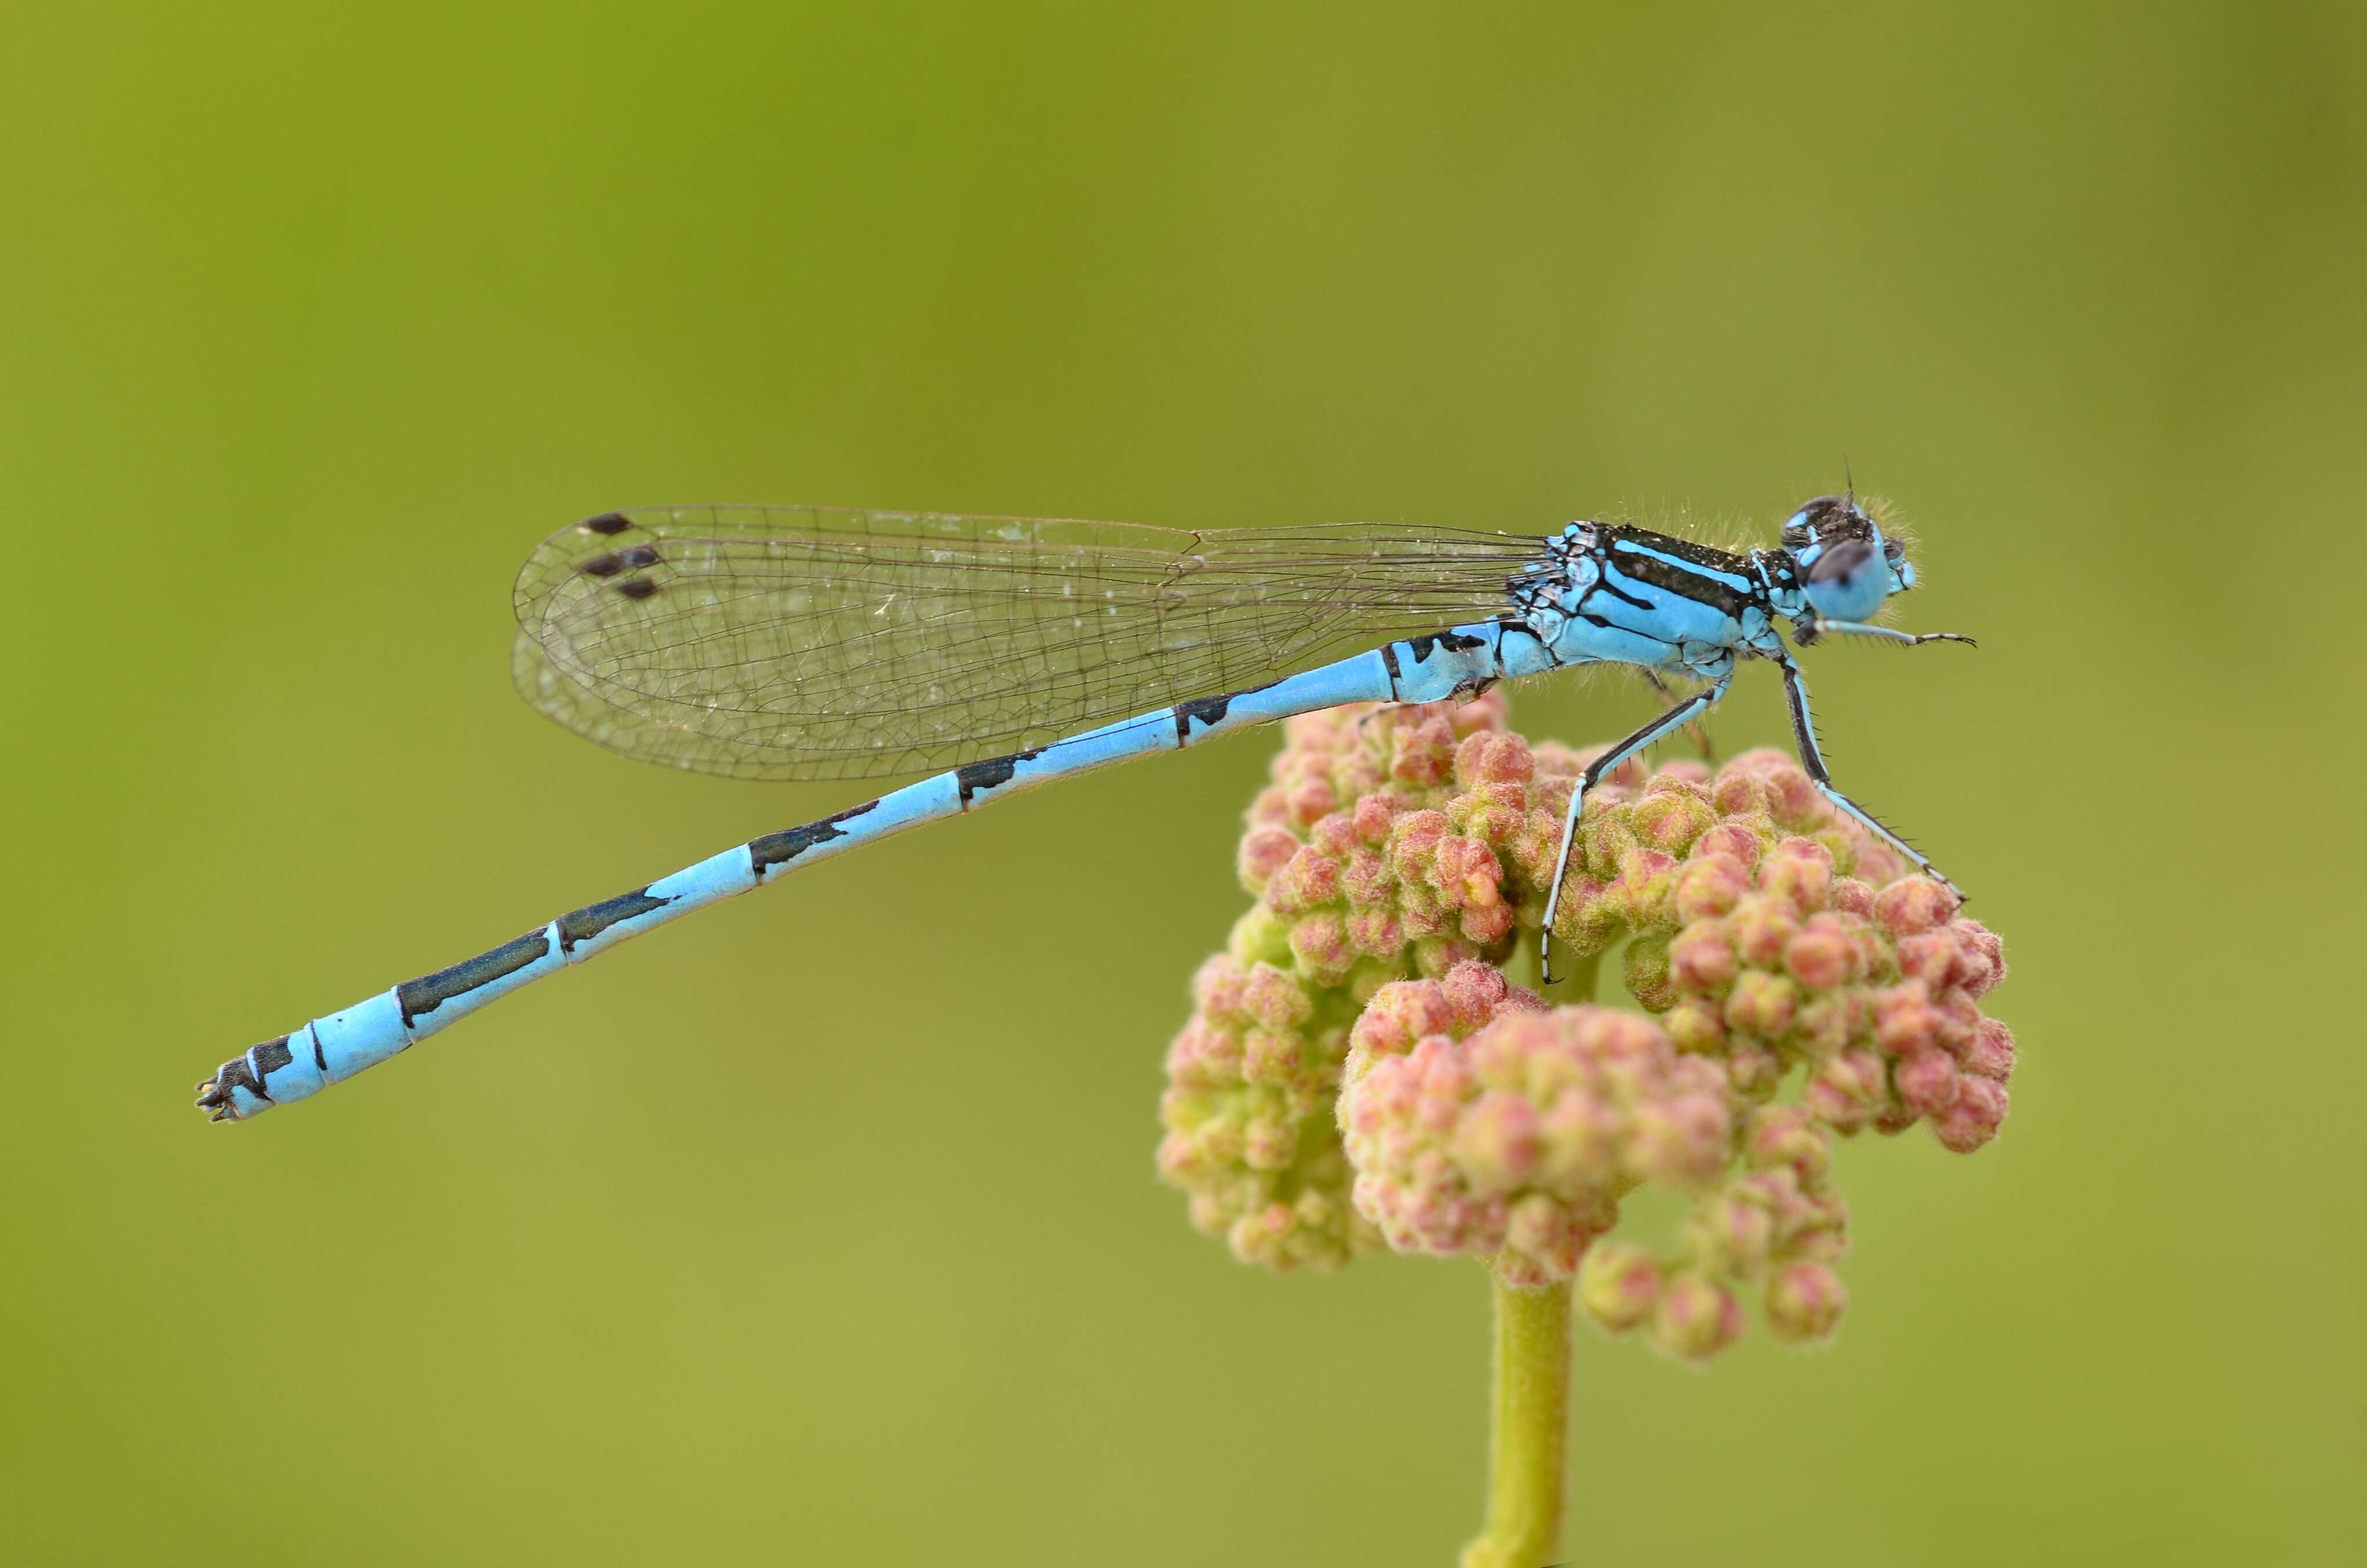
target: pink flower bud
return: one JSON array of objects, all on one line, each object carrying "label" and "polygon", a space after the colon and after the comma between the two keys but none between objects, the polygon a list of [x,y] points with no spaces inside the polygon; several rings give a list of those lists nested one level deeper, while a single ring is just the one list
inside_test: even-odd
[{"label": "pink flower bud", "polygon": [[1833,878],[1833,856],[1824,845],[1803,836],[1782,840],[1769,852],[1760,869],[1759,884],[1761,893],[1788,906],[1795,915],[1804,919],[1825,908]]},{"label": "pink flower bud", "polygon": [[1930,1005],[1923,986],[1911,981],[1879,993],[1874,1001],[1874,1020],[1877,1043],[1885,1053],[1902,1056],[1938,1047],[1942,1031],[1942,1021],[1938,1011]]},{"label": "pink flower bud", "polygon": [[1705,788],[1670,778],[1665,772],[1648,787],[1631,809],[1634,829],[1642,844],[1672,857],[1681,857],[1716,819],[1716,813],[1709,802]]},{"label": "pink flower bud", "polygon": [[1769,748],[1760,748],[1737,755],[1720,771],[1718,784],[1737,776],[1749,776],[1760,785],[1768,809],[1779,825],[1794,830],[1817,825],[1824,803],[1805,772],[1786,753]]},{"label": "pink flower bud", "polygon": [[1835,878],[1828,897],[1827,909],[1839,913],[1846,913],[1866,919],[1873,917],[1875,894],[1874,887],[1868,883],[1852,876],[1840,876]]},{"label": "pink flower bud", "polygon": [[1954,918],[1961,900],[1944,886],[1930,877],[1919,876],[1900,880],[1884,888],[1875,899],[1875,917],[1894,937],[1905,937],[1941,927]]},{"label": "pink flower bud", "polygon": [[1723,1101],[1706,1095],[1689,1095],[1678,1099],[1638,1106],[1632,1118],[1627,1158],[1632,1168],[1646,1178],[1681,1186],[1696,1186],[1715,1179],[1726,1162],[1731,1124]]},{"label": "pink flower bud", "polygon": [[1297,839],[1285,828],[1274,826],[1252,829],[1242,840],[1238,855],[1238,871],[1244,887],[1252,893],[1263,893],[1268,884],[1302,848]]},{"label": "pink flower bud", "polygon": [[1682,1235],[1686,1252],[1694,1266],[1713,1277],[1754,1278],[1764,1267],[1775,1235],[1774,1219],[1767,1209],[1738,1196],[1722,1194],[1704,1200],[1686,1218]]},{"label": "pink flower bud", "polygon": [[1724,1050],[1727,1039],[1721,1008],[1712,999],[1701,997],[1681,998],[1660,1021],[1679,1052],[1707,1055]]},{"label": "pink flower bud", "polygon": [[1999,1021],[1984,1017],[1976,1027],[1972,1043],[1966,1049],[1963,1063],[1965,1072],[2003,1083],[2010,1078],[2015,1059],[2015,1043],[2010,1030]]},{"label": "pink flower bud", "polygon": [[1897,960],[1901,976],[1922,982],[1934,995],[1948,985],[1958,960],[1958,944],[1952,929],[1944,927],[1904,937],[1897,943]]},{"label": "pink flower bud", "polygon": [[1765,1302],[1770,1331],[1785,1343],[1802,1344],[1820,1341],[1831,1336],[1847,1304],[1847,1291],[1837,1274],[1818,1263],[1794,1263],[1774,1272],[1766,1289]]},{"label": "pink flower bud", "polygon": [[1311,844],[1301,848],[1268,886],[1265,896],[1268,906],[1279,913],[1297,914],[1332,902],[1340,896],[1339,864]]},{"label": "pink flower bud", "polygon": [[1354,960],[1354,949],[1348,937],[1346,922],[1341,916],[1328,913],[1305,917],[1291,928],[1290,947],[1303,971],[1324,983],[1343,975]]},{"label": "pink flower bud", "polygon": [[1695,857],[1682,867],[1674,886],[1671,903],[1677,918],[1691,923],[1727,914],[1754,884],[1742,860],[1726,852],[1702,856],[1697,848]]},{"label": "pink flower bud", "polygon": [[1896,1087],[1901,1102],[1917,1115],[1936,1116],[1957,1101],[1959,1077],[1954,1062],[1942,1051],[1935,1047],[1919,1050],[1902,1060],[1896,1070]]},{"label": "pink flower bud", "polygon": [[1457,749],[1453,768],[1456,781],[1467,789],[1485,783],[1501,781],[1524,782],[1535,775],[1535,761],[1526,739],[1513,733],[1479,731],[1464,738]]},{"label": "pink flower bud", "polygon": [[1734,861],[1741,867],[1747,877],[1754,877],[1765,847],[1759,834],[1746,822],[1728,818],[1708,828],[1694,842],[1691,852],[1691,859],[1700,861],[1721,857]]},{"label": "pink flower bud", "polygon": [[1614,1107],[1581,1090],[1564,1090],[1548,1105],[1540,1128],[1540,1180],[1555,1191],[1572,1194],[1610,1188],[1617,1180],[1625,1135],[1625,1119]]},{"label": "pink flower bud", "polygon": [[1342,862],[1339,875],[1339,890],[1353,907],[1387,910],[1395,901],[1397,888],[1387,861],[1379,853],[1360,842]]},{"label": "pink flower bud", "polygon": [[1304,1023],[1311,1015],[1314,1006],[1305,991],[1288,973],[1272,964],[1259,964],[1249,971],[1241,991],[1240,1007],[1244,1015],[1272,1029],[1290,1029]]},{"label": "pink flower bud", "polygon": [[1953,927],[1958,937],[1958,967],[1952,977],[1954,983],[1973,998],[1979,998],[2005,979],[2007,972],[2000,939],[1977,921],[1959,919]]},{"label": "pink flower bud", "polygon": [[1503,1245],[1510,1249],[1537,1257],[1555,1255],[1566,1247],[1579,1232],[1567,1207],[1544,1192],[1531,1191],[1512,1201],[1508,1206]]},{"label": "pink flower bud", "polygon": [[1811,996],[1795,1013],[1793,1040],[1810,1059],[1821,1060],[1842,1051],[1859,1032],[1861,1022],[1870,1010],[1862,995],[1851,989]]},{"label": "pink flower bud", "polygon": [[1300,1037],[1295,1030],[1275,1030],[1260,1027],[1248,1030],[1241,1037],[1242,1045],[1238,1070],[1245,1082],[1278,1085],[1287,1083],[1300,1066]]},{"label": "pink flower bud", "polygon": [[1668,953],[1670,983],[1681,990],[1698,994],[1716,995],[1723,992],[1731,985],[1738,969],[1737,954],[1719,922],[1704,919],[1687,927],[1670,943]]},{"label": "pink flower bud", "polygon": [[1603,1329],[1614,1334],[1631,1330],[1651,1317],[1659,1303],[1662,1287],[1661,1268],[1647,1249],[1630,1243],[1600,1242],[1588,1251],[1579,1268],[1575,1300],[1580,1310]]},{"label": "pink flower bud", "polygon": [[1687,1274],[1669,1282],[1660,1299],[1652,1326],[1655,1347],[1676,1359],[1701,1363],[1733,1342],[1741,1333],[1745,1324],[1740,1305],[1729,1292],[1697,1275]]},{"label": "pink flower bud", "polygon": [[1752,896],[1740,902],[1727,919],[1727,934],[1744,961],[1753,966],[1771,969],[1779,966],[1789,944],[1799,931],[1798,921],[1786,903],[1761,896]]},{"label": "pink flower bud", "polygon": [[1454,1134],[1456,1157],[1472,1190],[1482,1195],[1509,1191],[1525,1180],[1536,1165],[1540,1136],[1538,1112],[1527,1100],[1510,1091],[1499,1090],[1486,1093],[1466,1110]]},{"label": "pink flower bud", "polygon": [[1782,1036],[1789,1029],[1798,999],[1797,987],[1788,978],[1761,970],[1750,970],[1738,975],[1726,1003],[1725,1019],[1730,1029],[1768,1040]]},{"label": "pink flower bud", "polygon": [[1970,1154],[1994,1138],[2007,1113],[2010,1097],[2004,1085],[1988,1077],[1968,1075],[1959,1079],[1960,1091],[1954,1102],[1932,1121],[1933,1132],[1944,1147],[1960,1154]]},{"label": "pink flower bud", "polygon": [[1759,1101],[1771,1097],[1779,1086],[1783,1072],[1782,1059],[1770,1048],[1738,1039],[1726,1055],[1727,1080],[1734,1093],[1749,1100]]},{"label": "pink flower bud", "polygon": [[1789,1168],[1806,1181],[1822,1178],[1829,1168],[1831,1156],[1829,1139],[1805,1105],[1763,1108],[1751,1115],[1746,1130],[1744,1146],[1746,1161],[1753,1169]]},{"label": "pink flower bud", "polygon": [[1831,917],[1819,915],[1785,946],[1782,964],[1802,986],[1817,991],[1836,988],[1849,981],[1853,967],[1854,945],[1837,923],[1826,923]]},{"label": "pink flower bud", "polygon": [[1640,1006],[1656,1012],[1666,1011],[1679,998],[1671,975],[1669,941],[1664,935],[1640,935],[1630,942],[1623,959],[1623,982]]},{"label": "pink flower bud", "polygon": [[1673,925],[1670,907],[1680,863],[1673,856],[1652,847],[1637,847],[1623,853],[1614,892],[1629,924],[1641,928]]},{"label": "pink flower bud", "polygon": [[1851,1051],[1823,1062],[1809,1078],[1804,1101],[1819,1121],[1840,1132],[1854,1133],[1869,1125],[1888,1100],[1882,1059],[1868,1051]]}]

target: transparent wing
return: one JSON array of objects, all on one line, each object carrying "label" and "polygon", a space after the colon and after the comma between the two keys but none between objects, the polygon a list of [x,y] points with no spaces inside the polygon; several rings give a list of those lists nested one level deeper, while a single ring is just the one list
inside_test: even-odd
[{"label": "transparent wing", "polygon": [[695,771],[770,779],[838,778],[932,770],[1031,746],[1189,698],[1236,691],[1388,640],[1502,613],[1508,580],[1541,551],[1535,537],[1363,525],[1190,531],[1085,521],[872,512],[813,507],[694,506],[608,513],[555,533],[527,558],[516,584],[514,677],[528,702],[567,728],[627,754]]}]

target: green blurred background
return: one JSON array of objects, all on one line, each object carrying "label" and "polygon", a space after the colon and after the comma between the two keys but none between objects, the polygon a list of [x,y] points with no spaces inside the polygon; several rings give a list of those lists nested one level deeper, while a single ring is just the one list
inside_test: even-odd
[{"label": "green blurred background", "polygon": [[[512,1000],[380,1074],[244,1129],[204,1125],[188,1086],[246,1043],[734,841],[850,803],[861,785],[758,788],[631,765],[533,717],[506,681],[510,576],[546,531],[614,504],[785,500],[1240,525],[1365,517],[1544,531],[1572,516],[1677,506],[1762,530],[1852,467],[1920,525],[1916,625],[1979,633],[1979,652],[1820,649],[1811,669],[1843,781],[1931,845],[2007,940],[2023,1063],[2005,1137],[1969,1160],[1916,1136],[1849,1147],[1854,1308],[1834,1348],[1798,1356],[1755,1337],[1706,1377],[1581,1336],[1570,1558],[1774,1563],[2354,1562],[2367,1455],[2356,909],[2367,344],[2367,28],[2356,6],[351,6],[0,9],[0,515],[6,525],[6,1044],[18,1099],[0,1144],[0,1548],[6,1562],[1443,1563],[1478,1517],[1488,1299],[1477,1268],[1382,1257],[1325,1279],[1238,1267],[1151,1175],[1160,1062],[1193,969],[1243,905],[1230,855],[1269,739],[1116,771],[832,863]],[[1601,683],[1515,694],[1523,728],[1583,741],[1638,722],[1648,695]],[[1750,678],[1716,727],[1728,748],[1783,739],[1772,681]]]}]

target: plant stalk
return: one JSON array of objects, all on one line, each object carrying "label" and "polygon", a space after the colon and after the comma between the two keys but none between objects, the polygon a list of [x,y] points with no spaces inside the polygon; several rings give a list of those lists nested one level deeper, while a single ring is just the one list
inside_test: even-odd
[{"label": "plant stalk", "polygon": [[1460,1568],[1538,1568],[1552,1561],[1559,1538],[1564,1503],[1571,1343],[1572,1285],[1569,1280],[1539,1288],[1510,1287],[1491,1273],[1495,1323],[1489,1487],[1486,1523],[1460,1554]]}]

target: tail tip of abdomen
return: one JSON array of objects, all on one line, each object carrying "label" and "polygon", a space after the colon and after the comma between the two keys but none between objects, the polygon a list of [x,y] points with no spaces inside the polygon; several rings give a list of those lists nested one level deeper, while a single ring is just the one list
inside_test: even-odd
[{"label": "tail tip of abdomen", "polygon": [[210,1122],[235,1122],[246,1119],[256,1111],[242,1108],[239,1090],[258,1102],[257,1111],[273,1103],[255,1077],[248,1056],[242,1055],[224,1063],[213,1077],[197,1085],[196,1108],[209,1112]]}]

